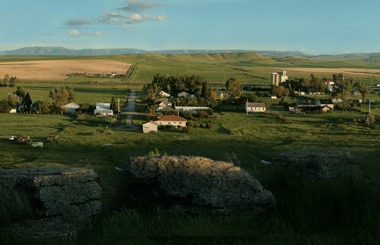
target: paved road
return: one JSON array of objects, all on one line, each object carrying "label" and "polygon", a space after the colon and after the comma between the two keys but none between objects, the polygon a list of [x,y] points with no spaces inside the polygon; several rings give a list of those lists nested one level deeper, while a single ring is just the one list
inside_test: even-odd
[{"label": "paved road", "polygon": [[132,90],[130,95],[128,99],[128,106],[125,108],[121,110],[121,114],[126,115],[127,115],[126,124],[127,125],[118,127],[118,130],[139,130],[140,128],[132,123],[132,119],[133,115],[146,115],[146,113],[141,113],[135,112],[136,97],[137,98],[139,97],[135,95],[135,90]]}]

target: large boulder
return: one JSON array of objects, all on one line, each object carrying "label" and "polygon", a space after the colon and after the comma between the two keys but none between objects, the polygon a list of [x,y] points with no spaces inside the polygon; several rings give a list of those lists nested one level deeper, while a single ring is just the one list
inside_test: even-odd
[{"label": "large boulder", "polygon": [[280,165],[283,166],[291,171],[309,176],[320,178],[327,178],[331,179],[338,178],[340,179],[345,178],[355,178],[360,177],[360,169],[354,157],[350,152],[337,150],[300,150],[296,151],[281,152],[275,161]]},{"label": "large boulder", "polygon": [[[262,213],[275,205],[275,200],[271,192],[265,190],[258,180],[249,175],[246,171],[230,163],[220,161],[216,161],[202,157],[192,157],[182,156],[178,157],[170,156],[164,156],[162,157],[136,157],[131,159],[129,170],[134,180],[141,184],[141,189],[136,185],[138,195],[143,193],[147,184],[154,188],[153,195],[163,202],[173,201],[173,204],[179,205],[186,210],[204,210],[213,211],[217,213],[228,213],[242,211],[247,211],[252,214]],[[142,196],[147,196],[146,193]]]},{"label": "large boulder", "polygon": [[[13,216],[19,217],[5,217],[10,222],[16,222],[19,224],[12,224],[10,231],[15,231],[15,235],[22,234],[21,229],[33,223],[35,227],[43,227],[43,224],[50,224],[46,227],[52,227],[52,232],[43,231],[39,231],[35,234],[30,234],[30,237],[48,237],[50,238],[57,234],[57,238],[63,238],[67,237],[71,239],[75,233],[72,227],[84,228],[91,225],[92,220],[99,212],[101,208],[100,198],[101,196],[101,189],[98,183],[98,175],[91,169],[59,167],[40,167],[36,168],[14,169],[0,170],[0,192],[2,196],[0,199],[7,208],[17,210]],[[31,209],[32,215],[26,216],[18,215],[18,213],[22,213],[26,209]],[[39,230],[31,227],[25,230],[26,233]],[[67,231],[70,233],[65,235],[58,231]],[[9,205],[14,202],[14,207]],[[28,218],[32,220],[27,222]],[[63,227],[59,230],[57,227]],[[14,212],[10,209],[10,213]]]}]

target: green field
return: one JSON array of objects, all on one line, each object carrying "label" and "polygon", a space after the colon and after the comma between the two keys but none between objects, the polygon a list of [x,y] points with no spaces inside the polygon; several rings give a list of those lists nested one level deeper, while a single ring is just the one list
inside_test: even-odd
[{"label": "green field", "polygon": [[[250,243],[254,241],[266,244],[278,243],[293,244],[374,244],[379,241],[380,189],[380,124],[369,127],[363,124],[368,108],[363,106],[357,111],[348,112],[336,111],[324,114],[290,114],[268,98],[260,98],[270,104],[272,112],[264,114],[246,114],[242,112],[231,112],[215,113],[211,128],[192,127],[189,133],[164,131],[154,134],[116,130],[118,125],[113,120],[88,116],[75,117],[59,115],[0,114],[0,169],[58,165],[93,168],[99,173],[103,193],[103,213],[93,231],[88,234],[81,234],[81,241],[95,244],[132,242],[149,243],[158,235],[161,239],[154,242],[180,242],[183,236],[190,237],[189,242],[212,242],[216,241]],[[217,217],[207,214],[192,216],[168,212],[161,208],[150,210],[125,209],[122,197],[123,184],[126,177],[124,173],[115,171],[115,167],[125,167],[130,157],[144,155],[157,150],[162,154],[175,155],[203,156],[227,161],[233,158],[252,175],[258,178],[265,188],[272,191],[277,201],[277,207],[267,215],[257,218],[236,216],[228,217]],[[55,86],[73,86],[78,103],[110,102],[112,96],[124,97],[128,88],[139,90],[157,73],[169,75],[199,75],[216,88],[222,88],[229,77],[235,77],[244,83],[265,86],[269,83],[269,73],[290,67],[336,68],[341,67],[380,69],[380,62],[367,63],[355,60],[332,58],[309,59],[305,58],[271,58],[250,53],[244,54],[165,55],[130,55],[93,58],[116,60],[138,65],[129,81],[117,79],[91,79],[80,77],[72,77],[64,81],[21,81],[18,85],[30,92],[32,99],[48,99],[48,91]],[[324,149],[347,150],[354,154],[363,173],[363,179],[351,182],[339,181],[320,181],[292,175],[275,165],[263,165],[260,160],[272,161],[279,153],[299,149]],[[27,145],[13,143],[7,139],[11,135],[29,135],[33,140],[44,141],[44,148],[33,148]],[[355,75],[355,78],[375,85],[380,74]],[[1,61],[40,59],[44,57],[0,57]],[[0,88],[0,98],[13,91],[12,88]],[[297,72],[288,76],[295,77],[308,77],[311,73]],[[374,102],[372,113],[380,116],[380,106]],[[379,94],[370,94],[369,98],[379,101]],[[136,118],[135,123],[142,124],[144,118]],[[319,77],[333,75],[320,72]],[[286,120],[277,118],[280,112]]]}]

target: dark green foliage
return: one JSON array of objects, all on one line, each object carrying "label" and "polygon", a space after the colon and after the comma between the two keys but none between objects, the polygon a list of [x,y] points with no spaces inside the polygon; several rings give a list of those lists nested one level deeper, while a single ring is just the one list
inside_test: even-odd
[{"label": "dark green foliage", "polygon": [[242,90],[240,81],[239,81],[234,78],[229,78],[226,82],[226,89],[229,95],[234,99],[239,98],[241,94],[241,90]]},{"label": "dark green foliage", "polygon": [[32,101],[30,96],[28,92],[27,92],[21,103],[21,112],[25,113],[29,113],[31,112],[31,108],[33,101]]},{"label": "dark green foliage", "polygon": [[15,92],[16,95],[22,99],[24,99],[24,98],[26,94],[26,92],[22,87],[18,86],[16,91]]},{"label": "dark green foliage", "polygon": [[0,100],[0,113],[9,113],[10,111],[10,107],[7,101],[6,100],[2,100],[1,102]]}]

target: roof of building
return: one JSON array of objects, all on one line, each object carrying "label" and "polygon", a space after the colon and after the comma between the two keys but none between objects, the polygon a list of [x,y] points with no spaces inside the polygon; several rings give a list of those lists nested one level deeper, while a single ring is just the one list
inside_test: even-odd
[{"label": "roof of building", "polygon": [[253,103],[247,102],[247,107],[266,107],[265,103]]},{"label": "roof of building", "polygon": [[74,108],[79,108],[80,106],[80,105],[74,102],[70,102],[72,103],[69,103],[62,106],[67,108],[69,107]]},{"label": "roof of building", "polygon": [[156,121],[156,122],[159,121],[179,121],[186,122],[188,121],[184,118],[179,116],[173,115],[165,115],[163,116]]},{"label": "roof of building", "polygon": [[333,103],[332,99],[319,99],[319,103],[322,104],[333,104]]},{"label": "roof of building", "polygon": [[158,124],[154,121],[150,120],[152,121],[150,121],[143,124],[146,124],[150,123],[157,126]]}]

